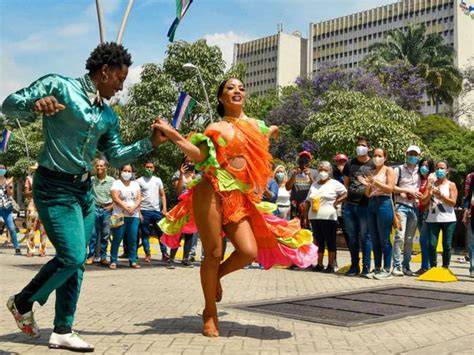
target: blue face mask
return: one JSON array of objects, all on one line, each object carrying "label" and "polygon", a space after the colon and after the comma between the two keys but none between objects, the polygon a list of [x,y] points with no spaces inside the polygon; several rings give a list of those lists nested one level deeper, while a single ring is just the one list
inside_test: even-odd
[{"label": "blue face mask", "polygon": [[417,156],[407,156],[406,160],[408,164],[415,165],[418,163],[419,159]]},{"label": "blue face mask", "polygon": [[428,167],[424,166],[423,166],[421,167],[420,168],[420,173],[423,175],[425,175],[429,173],[429,171]]},{"label": "blue face mask", "polygon": [[5,169],[0,169],[0,176],[4,176],[6,174],[7,170]]},{"label": "blue face mask", "polygon": [[441,179],[445,177],[446,177],[446,171],[443,169],[437,169],[435,173],[437,178],[440,179]]},{"label": "blue face mask", "polygon": [[276,178],[278,181],[282,181],[284,178],[285,174],[282,172],[277,172],[276,174]]}]

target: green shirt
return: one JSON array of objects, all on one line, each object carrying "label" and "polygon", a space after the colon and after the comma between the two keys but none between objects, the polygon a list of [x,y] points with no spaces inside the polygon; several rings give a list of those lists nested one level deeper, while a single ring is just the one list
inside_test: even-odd
[{"label": "green shirt", "polygon": [[107,103],[99,104],[96,99],[97,91],[89,75],[76,79],[51,74],[43,77],[34,82],[30,86],[8,96],[3,103],[2,110],[7,117],[15,117],[23,120],[32,121],[40,117],[33,109],[35,103],[38,99],[48,96],[54,96],[61,104],[65,105],[65,109],[51,116],[43,116],[43,129],[44,145],[38,157],[38,164],[51,170],[72,174],[79,174],[92,170],[92,163],[97,149],[104,154],[112,166],[117,167],[130,163],[140,156],[149,152],[153,149],[151,139],[145,138],[130,145],[123,145],[120,138],[118,117]]},{"label": "green shirt", "polygon": [[112,203],[111,193],[110,195],[112,185],[115,180],[113,177],[106,175],[102,181],[96,176],[91,177],[92,185],[92,189],[93,195],[98,205],[103,205]]}]

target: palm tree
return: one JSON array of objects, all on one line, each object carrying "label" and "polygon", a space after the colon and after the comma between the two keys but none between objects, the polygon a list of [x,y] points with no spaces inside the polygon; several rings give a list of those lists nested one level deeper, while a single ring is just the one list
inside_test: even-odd
[{"label": "palm tree", "polygon": [[436,114],[439,110],[439,103],[444,102],[448,104],[452,104],[454,98],[459,95],[462,89],[462,73],[453,65],[455,52],[453,47],[444,43],[442,36],[436,33],[430,34],[426,34],[426,29],[424,25],[409,25],[406,30],[400,29],[390,30],[385,42],[380,42],[372,44],[369,48],[369,53],[364,61],[370,66],[376,69],[401,62],[409,64],[419,69],[420,76],[427,80],[428,86],[427,93],[436,107]]}]

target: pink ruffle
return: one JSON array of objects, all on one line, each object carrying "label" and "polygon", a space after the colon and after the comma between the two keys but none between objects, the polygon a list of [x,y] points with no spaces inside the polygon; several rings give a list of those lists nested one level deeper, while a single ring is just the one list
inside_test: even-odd
[{"label": "pink ruffle", "polygon": [[272,225],[281,225],[285,226],[288,225],[288,221],[287,220],[273,215],[263,214],[262,216],[264,217],[265,221]]},{"label": "pink ruffle", "polygon": [[258,249],[258,252],[256,260],[262,267],[266,270],[270,269],[273,265],[280,265],[287,266],[292,264],[291,260],[283,254],[279,248],[277,247],[270,249]]},{"label": "pink ruffle", "polygon": [[301,268],[306,268],[312,265],[317,258],[317,253],[318,249],[317,246],[312,243],[312,244],[302,246],[296,249],[293,249],[281,244],[278,245],[284,255],[291,260],[291,263]]}]

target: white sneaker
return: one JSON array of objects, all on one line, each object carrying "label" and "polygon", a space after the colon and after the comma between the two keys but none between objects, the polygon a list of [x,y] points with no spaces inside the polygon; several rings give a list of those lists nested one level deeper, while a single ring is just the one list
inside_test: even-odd
[{"label": "white sneaker", "polygon": [[77,352],[94,352],[94,346],[86,342],[80,337],[78,333],[74,332],[65,334],[58,334],[53,332],[50,337],[49,342],[49,349],[64,349]]},{"label": "white sneaker", "polygon": [[40,331],[38,326],[34,318],[33,310],[24,314],[19,313],[15,305],[14,296],[11,296],[8,300],[6,306],[13,316],[18,327],[22,332],[33,338],[37,338],[40,337]]},{"label": "white sneaker", "polygon": [[404,276],[404,274],[401,268],[402,267],[397,267],[392,270],[392,275],[395,276]]}]

